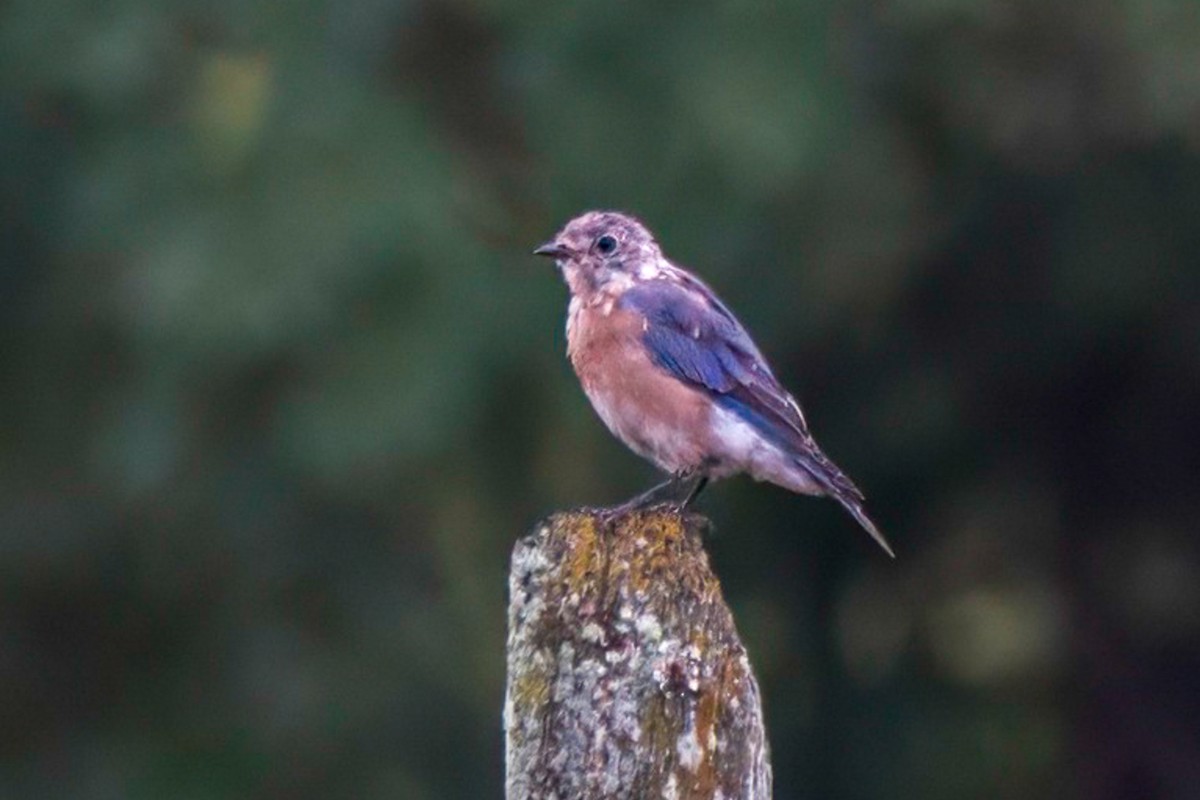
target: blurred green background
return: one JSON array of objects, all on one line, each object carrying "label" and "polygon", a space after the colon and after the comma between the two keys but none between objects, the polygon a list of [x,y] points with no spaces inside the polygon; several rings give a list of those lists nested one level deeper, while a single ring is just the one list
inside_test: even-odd
[{"label": "blurred green background", "polygon": [[739,479],[715,486],[700,503],[717,525],[709,549],[762,682],[779,798],[1195,798],[1200,775],[1200,59],[1200,6],[1192,0],[856,0],[795,3],[214,2],[11,0],[0,7],[0,352],[0,798],[477,798],[501,796],[506,564],[512,542],[552,509],[619,501],[651,483],[653,471],[604,432],[563,359],[565,287],[530,250],[582,209],[611,206],[641,215],[673,258],[698,270],[733,305],[799,398],[823,446],[863,487],[900,557],[890,563],[838,507]]}]

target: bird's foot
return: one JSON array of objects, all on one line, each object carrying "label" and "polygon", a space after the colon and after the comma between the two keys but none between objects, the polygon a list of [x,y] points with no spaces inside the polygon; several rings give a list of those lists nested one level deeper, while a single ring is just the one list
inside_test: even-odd
[{"label": "bird's foot", "polygon": [[[666,481],[627,501],[615,506],[599,510],[599,514],[606,520],[610,522],[618,517],[637,511],[659,510],[678,515],[683,515],[709,481],[707,476],[690,471],[676,474]],[[681,499],[682,489],[687,491]]]}]

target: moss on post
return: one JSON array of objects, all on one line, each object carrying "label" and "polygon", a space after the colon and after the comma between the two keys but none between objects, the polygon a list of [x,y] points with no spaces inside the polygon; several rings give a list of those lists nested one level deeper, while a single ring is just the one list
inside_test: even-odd
[{"label": "moss on post", "polygon": [[515,546],[511,563],[508,645],[508,683],[504,718],[507,740],[507,797],[511,800],[546,798],[676,798],[680,800],[770,798],[771,775],[757,683],[699,539],[703,518],[650,509],[610,518],[599,512],[581,511],[556,514]]}]

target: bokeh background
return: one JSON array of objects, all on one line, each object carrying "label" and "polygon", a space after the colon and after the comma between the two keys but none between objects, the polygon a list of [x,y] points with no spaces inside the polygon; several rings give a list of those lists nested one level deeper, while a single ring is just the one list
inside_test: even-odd
[{"label": "bokeh background", "polygon": [[701,503],[717,527],[709,549],[763,685],[779,798],[1197,798],[1200,786],[1200,6],[1192,0],[853,0],[779,4],[347,0],[325,3],[10,0],[0,8],[0,212],[0,796],[7,798],[481,798],[501,796],[505,580],[511,543],[552,509],[617,501],[648,485],[654,473],[602,430],[563,358],[565,287],[530,250],[581,209],[610,206],[641,214],[673,257],[703,274],[740,314],[803,403],[822,445],[860,482],[901,557],[889,562],[837,507],[738,479],[715,487]]}]

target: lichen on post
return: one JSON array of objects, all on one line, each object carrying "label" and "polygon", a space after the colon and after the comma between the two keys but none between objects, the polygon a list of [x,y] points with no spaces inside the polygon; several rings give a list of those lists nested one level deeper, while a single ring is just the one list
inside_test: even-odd
[{"label": "lichen on post", "polygon": [[507,651],[508,677],[504,721],[507,741],[506,792],[508,800],[628,798],[759,800],[771,795],[771,772],[757,683],[700,541],[704,518],[652,509],[610,517],[603,512],[577,511],[554,515],[515,545],[511,561]]}]

